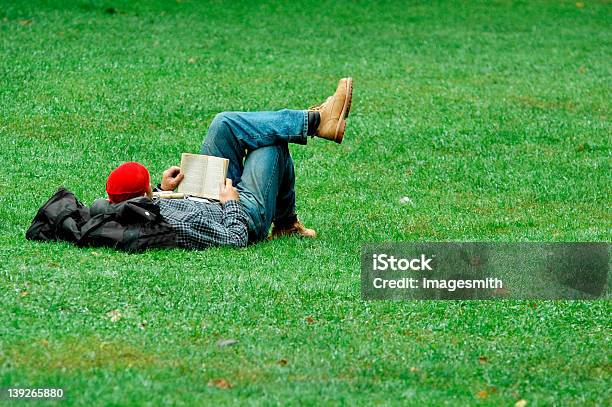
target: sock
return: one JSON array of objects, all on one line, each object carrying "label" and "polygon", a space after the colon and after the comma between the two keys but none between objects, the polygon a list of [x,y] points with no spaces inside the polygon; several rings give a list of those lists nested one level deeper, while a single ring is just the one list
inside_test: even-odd
[{"label": "sock", "polygon": [[320,113],[317,111],[308,111],[308,124],[307,135],[312,136],[314,136],[318,127],[320,123]]},{"label": "sock", "polygon": [[285,229],[289,228],[289,227],[293,226],[294,223],[297,222],[297,216],[296,214],[292,214],[282,219],[275,219],[274,221],[274,225],[276,228]]}]

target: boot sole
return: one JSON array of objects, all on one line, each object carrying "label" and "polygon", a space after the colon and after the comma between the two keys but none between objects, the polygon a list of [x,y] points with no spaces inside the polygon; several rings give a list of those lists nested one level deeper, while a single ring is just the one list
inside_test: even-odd
[{"label": "boot sole", "polygon": [[342,119],[339,120],[338,125],[336,129],[336,134],[334,140],[338,144],[342,143],[346,127],[346,118],[348,118],[352,101],[352,78],[349,77],[347,81],[347,94],[341,115]]},{"label": "boot sole", "polygon": [[349,115],[352,102],[353,78],[349,77],[347,83],[348,81],[348,88],[347,96],[348,102],[346,107],[346,111],[344,115],[345,120]]}]

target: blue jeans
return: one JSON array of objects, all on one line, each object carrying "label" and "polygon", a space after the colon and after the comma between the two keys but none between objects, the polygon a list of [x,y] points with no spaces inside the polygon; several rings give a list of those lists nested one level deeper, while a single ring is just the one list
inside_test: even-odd
[{"label": "blue jeans", "polygon": [[249,241],[266,239],[272,222],[280,222],[295,215],[295,176],[293,163],[288,147],[288,143],[307,144],[308,111],[283,109],[275,112],[225,112],[216,115],[209,128],[201,149],[202,154],[223,157],[229,159],[228,176],[236,187],[240,195],[240,202],[249,216]]}]

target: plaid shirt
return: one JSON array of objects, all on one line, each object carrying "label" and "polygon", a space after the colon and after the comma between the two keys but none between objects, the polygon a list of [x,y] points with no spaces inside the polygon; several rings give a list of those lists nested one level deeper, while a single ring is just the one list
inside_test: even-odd
[{"label": "plaid shirt", "polygon": [[201,249],[212,246],[229,245],[243,247],[247,245],[248,239],[248,224],[246,212],[237,201],[228,201],[223,204],[216,202],[201,202],[188,199],[159,199],[157,201],[162,217],[175,229],[179,246],[190,249]]}]

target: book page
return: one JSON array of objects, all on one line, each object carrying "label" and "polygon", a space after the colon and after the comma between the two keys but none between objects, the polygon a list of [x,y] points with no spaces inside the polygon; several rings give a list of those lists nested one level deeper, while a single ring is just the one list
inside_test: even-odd
[{"label": "book page", "polygon": [[225,180],[229,163],[228,159],[198,154],[183,153],[181,159],[181,170],[184,174],[184,177],[178,188],[178,192],[184,193],[189,195],[219,200],[220,189]]},{"label": "book page", "polygon": [[202,191],[202,196],[214,199],[219,200],[220,189],[225,180],[226,168],[225,161],[227,160],[210,157],[211,158],[207,161],[206,176],[204,179]]},{"label": "book page", "polygon": [[180,168],[184,175],[183,179],[179,185],[177,191],[189,195],[194,195],[198,196],[202,195],[204,180],[206,176],[207,162],[207,156],[185,153],[183,153],[181,157],[181,163]]}]

